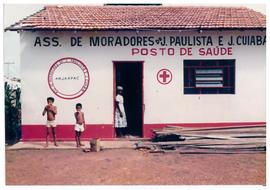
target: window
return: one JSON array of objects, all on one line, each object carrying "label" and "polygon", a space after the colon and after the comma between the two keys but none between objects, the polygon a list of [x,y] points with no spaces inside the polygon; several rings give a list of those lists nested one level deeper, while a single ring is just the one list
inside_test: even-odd
[{"label": "window", "polygon": [[228,59],[230,60],[184,60],[184,94],[235,94],[235,60]]}]

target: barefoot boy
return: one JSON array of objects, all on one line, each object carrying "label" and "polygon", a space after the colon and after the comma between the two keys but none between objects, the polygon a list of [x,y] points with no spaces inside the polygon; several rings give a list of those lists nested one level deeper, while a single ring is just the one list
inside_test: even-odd
[{"label": "barefoot boy", "polygon": [[84,114],[82,111],[81,113],[82,105],[83,104],[79,103],[77,104],[76,105],[76,112],[74,114],[76,120],[75,129],[75,133],[76,145],[77,147],[84,146],[81,142],[80,138],[81,134],[85,129],[84,130],[85,123]]},{"label": "barefoot boy", "polygon": [[47,118],[46,133],[46,146],[44,147],[48,147],[49,133],[49,128],[52,128],[53,139],[55,147],[56,146],[58,146],[56,142],[56,138],[55,129],[56,125],[55,120],[55,116],[57,113],[57,107],[53,105],[54,101],[54,98],[52,97],[48,97],[47,100],[47,104],[44,109],[42,113],[43,117],[46,113],[47,114]]}]

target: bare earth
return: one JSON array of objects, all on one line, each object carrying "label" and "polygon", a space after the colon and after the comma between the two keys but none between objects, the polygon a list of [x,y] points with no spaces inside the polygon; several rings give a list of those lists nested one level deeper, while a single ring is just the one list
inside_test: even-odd
[{"label": "bare earth", "polygon": [[63,185],[69,185],[73,184],[82,185],[93,185],[140,184],[163,185],[167,184],[184,185],[211,184],[215,185],[220,184],[250,184],[265,185],[266,181],[266,154],[190,154],[168,153],[148,153],[141,151],[129,149],[112,149],[103,151],[96,153],[85,153],[80,150],[13,150],[6,151],[6,185],[44,185],[48,184]]}]

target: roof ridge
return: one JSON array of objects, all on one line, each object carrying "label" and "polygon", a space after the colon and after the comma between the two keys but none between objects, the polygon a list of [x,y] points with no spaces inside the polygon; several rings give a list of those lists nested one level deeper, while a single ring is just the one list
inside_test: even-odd
[{"label": "roof ridge", "polygon": [[255,11],[254,9],[247,7],[240,5],[242,6],[227,6],[217,5],[219,6],[211,5],[165,5],[159,6],[151,5],[147,6],[139,5],[133,6],[123,5],[115,6],[105,5],[107,6],[101,5],[87,5],[89,4],[82,5],[64,4],[58,4],[56,5],[44,5],[44,8],[57,8],[74,7],[90,7],[107,8],[114,8],[112,7],[120,8],[125,7],[134,8],[138,7],[143,8],[153,7],[158,8],[195,8],[217,8],[234,9],[248,9],[254,11]]}]

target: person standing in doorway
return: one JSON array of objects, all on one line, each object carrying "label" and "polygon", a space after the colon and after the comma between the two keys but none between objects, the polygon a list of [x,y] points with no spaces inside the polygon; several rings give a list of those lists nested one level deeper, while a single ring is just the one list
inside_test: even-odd
[{"label": "person standing in doorway", "polygon": [[47,114],[47,118],[46,131],[46,143],[45,147],[48,147],[49,135],[49,128],[53,129],[52,130],[53,139],[54,143],[55,146],[59,146],[58,145],[56,141],[56,135],[55,130],[56,126],[55,117],[57,113],[57,107],[53,105],[54,101],[54,98],[52,97],[48,97],[47,100],[47,104],[44,109],[42,113],[43,117],[46,113]]},{"label": "person standing in doorway", "polygon": [[117,86],[116,104],[115,117],[115,127],[116,135],[117,137],[121,137],[125,135],[125,131],[127,127],[127,122],[126,115],[124,107],[123,89],[123,87],[119,86]]}]

